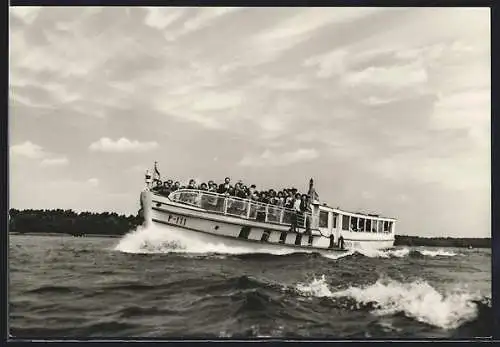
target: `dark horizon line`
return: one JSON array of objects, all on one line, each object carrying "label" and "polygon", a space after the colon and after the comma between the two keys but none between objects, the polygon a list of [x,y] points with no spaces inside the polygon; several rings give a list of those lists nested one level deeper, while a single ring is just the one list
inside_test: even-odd
[{"label": "dark horizon line", "polygon": [[[115,213],[119,216],[126,216],[127,218],[127,214],[121,214],[117,212],[111,211],[98,212],[88,211],[77,211],[70,208],[69,209],[59,208],[44,209],[38,208],[18,209],[14,208],[10,208],[9,211],[16,210],[20,212],[29,211],[29,210],[33,211],[50,212],[59,210],[66,211],[71,211],[77,214],[89,213],[100,214],[104,214],[106,213],[111,214]],[[435,239],[442,239],[465,240],[491,240],[491,236],[489,237],[465,237],[443,236],[423,236],[413,235],[395,234],[395,236],[405,238]],[[131,213],[128,216],[137,216],[139,211],[135,214]]]}]

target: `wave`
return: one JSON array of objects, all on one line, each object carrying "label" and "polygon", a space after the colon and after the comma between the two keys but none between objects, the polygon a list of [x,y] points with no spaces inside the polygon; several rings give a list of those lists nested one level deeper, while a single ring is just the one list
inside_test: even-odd
[{"label": "wave", "polygon": [[[159,228],[153,225],[148,227],[140,226],[135,230],[125,235],[113,249],[119,251],[126,253],[142,254],[161,253],[178,253],[201,254],[246,254],[259,252],[255,248],[236,246],[229,246],[225,244],[222,239],[217,243],[208,243],[192,238],[185,234],[181,233],[173,227],[165,227]],[[279,255],[295,253],[295,249],[278,248],[276,249],[264,248],[261,252]]]},{"label": "wave", "polygon": [[421,250],[417,250],[415,251],[425,256],[435,257],[438,256],[444,256],[448,257],[455,256],[458,254],[450,251],[446,251],[442,249],[434,250],[429,250],[423,249]]},{"label": "wave", "polygon": [[401,258],[409,256],[412,257],[422,257],[426,256],[435,257],[450,257],[458,255],[457,253],[451,251],[447,251],[442,249],[435,250],[421,249],[412,249],[404,247],[405,248],[397,248],[384,250],[368,249],[355,249],[354,252],[367,257],[372,258]]},{"label": "wave", "polygon": [[354,300],[356,309],[368,309],[373,314],[379,316],[402,314],[409,318],[444,329],[454,329],[478,317],[480,306],[478,302],[484,303],[485,298],[473,293],[455,290],[442,294],[424,280],[405,283],[389,279],[379,279],[376,283],[366,286],[352,286],[343,290],[333,291],[326,282],[326,278],[323,274],[319,279],[315,278],[309,283],[300,283],[295,287],[298,293],[305,296],[320,297],[327,297],[336,300],[347,299]]},{"label": "wave", "polygon": [[146,227],[140,226],[135,230],[125,235],[113,249],[124,253],[141,254],[150,254],[177,253],[192,257],[207,256],[224,259],[226,255],[246,255],[250,257],[257,257],[264,258],[268,255],[275,256],[292,255],[309,256],[318,254],[328,259],[335,260],[347,257],[356,256],[364,256],[370,258],[384,258],[423,257],[427,256],[432,257],[447,257],[456,256],[457,253],[440,249],[436,250],[422,249],[413,249],[405,247],[382,250],[360,248],[342,252],[324,252],[297,250],[290,248],[274,248],[264,247],[260,250],[253,247],[226,245],[223,240],[217,243],[208,243],[192,238],[173,227],[165,227],[159,228],[153,225]]}]

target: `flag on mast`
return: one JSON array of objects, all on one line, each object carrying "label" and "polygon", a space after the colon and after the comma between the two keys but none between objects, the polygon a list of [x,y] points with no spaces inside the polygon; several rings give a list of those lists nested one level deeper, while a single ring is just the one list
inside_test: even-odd
[{"label": "flag on mast", "polygon": [[161,182],[161,175],[159,171],[157,166],[157,162],[155,160],[154,167],[154,173],[153,180],[159,182]]},{"label": "flag on mast", "polygon": [[308,195],[312,201],[319,201],[319,196],[314,187],[313,186],[313,180],[311,177],[309,184],[309,188]]}]

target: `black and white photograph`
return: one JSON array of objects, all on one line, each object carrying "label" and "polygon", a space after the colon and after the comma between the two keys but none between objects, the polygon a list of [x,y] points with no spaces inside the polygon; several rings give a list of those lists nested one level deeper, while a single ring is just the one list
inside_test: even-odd
[{"label": "black and white photograph", "polygon": [[8,322],[10,339],[65,340],[111,339],[300,340],[489,339],[493,335],[491,216],[491,44],[490,7],[277,7],[9,6],[8,215]]}]

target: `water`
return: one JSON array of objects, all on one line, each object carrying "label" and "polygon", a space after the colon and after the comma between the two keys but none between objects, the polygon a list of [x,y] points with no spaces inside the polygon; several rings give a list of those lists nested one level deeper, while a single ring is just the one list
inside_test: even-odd
[{"label": "water", "polygon": [[256,254],[245,248],[233,249],[220,245],[201,244],[189,239],[176,237],[175,230],[162,231],[140,229],[121,238],[75,238],[67,236],[50,236],[10,235],[10,279],[9,298],[11,335],[21,338],[128,338],[132,337],[195,338],[342,338],[467,338],[492,336],[491,284],[491,249],[418,248],[401,247],[390,251],[366,251],[322,256],[316,253],[300,253]]}]

